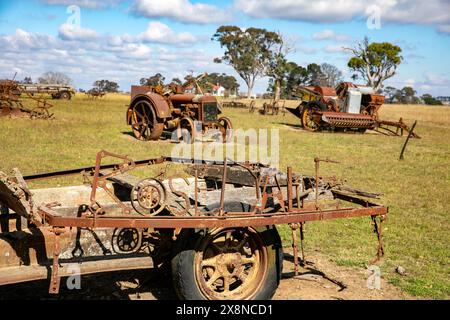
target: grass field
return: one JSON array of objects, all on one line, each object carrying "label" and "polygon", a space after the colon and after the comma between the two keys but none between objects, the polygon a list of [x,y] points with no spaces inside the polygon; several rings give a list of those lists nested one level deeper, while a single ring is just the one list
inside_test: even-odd
[{"label": "grass field", "polygon": [[[418,120],[416,131],[423,139],[410,141],[403,161],[397,160],[405,138],[389,137],[374,133],[359,134],[329,133],[312,133],[304,131],[299,127],[299,120],[292,115],[264,116],[255,113],[251,115],[244,109],[227,109],[223,112],[232,119],[235,128],[278,128],[280,136],[280,166],[283,171],[287,165],[293,166],[294,171],[313,174],[314,156],[327,157],[336,160],[341,164],[323,164],[321,174],[347,178],[349,185],[384,194],[380,202],[388,205],[390,209],[384,232],[386,254],[380,265],[383,277],[413,295],[427,298],[450,299],[450,123],[450,107],[439,107],[386,105],[381,108],[381,118],[388,120],[398,120],[401,116],[407,124]],[[79,167],[93,164],[96,152],[103,149],[130,156],[137,159],[169,154],[173,144],[168,141],[140,142],[130,136],[130,129],[125,122],[125,113],[129,96],[109,95],[100,100],[88,100],[82,94],[69,101],[54,101],[55,120],[0,119],[0,170],[5,171],[17,166],[25,174]],[[363,267],[372,259],[376,251],[376,239],[369,219],[359,218],[306,224],[306,253],[318,250],[326,254],[339,265]],[[78,177],[71,180],[64,179],[34,183],[32,187],[54,184],[82,183]],[[396,275],[394,268],[399,265],[406,268],[407,276]],[[282,229],[285,245],[289,245],[288,229]],[[292,100],[288,105],[296,105]]]}]

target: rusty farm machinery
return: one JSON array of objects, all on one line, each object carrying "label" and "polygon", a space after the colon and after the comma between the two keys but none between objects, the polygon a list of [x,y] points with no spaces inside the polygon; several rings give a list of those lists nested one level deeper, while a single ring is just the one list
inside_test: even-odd
[{"label": "rusty farm machinery", "polygon": [[[186,299],[270,299],[278,287],[283,259],[282,244],[276,226],[285,224],[292,230],[295,270],[297,275],[300,257],[305,262],[303,247],[303,227],[306,222],[366,216],[372,219],[378,242],[377,260],[383,255],[381,224],[389,209],[372,201],[379,195],[350,188],[338,179],[319,175],[319,163],[330,160],[315,158],[316,170],[314,175],[295,174],[290,166],[283,172],[259,163],[238,163],[226,158],[222,161],[210,162],[205,160],[164,157],[135,161],[128,157],[102,151],[97,154],[95,166],[24,176],[15,168],[11,174],[0,172],[1,231],[0,236],[0,285],[43,279],[50,280],[49,293],[58,293],[61,278],[71,276],[71,267],[77,266],[81,275],[92,273],[166,266],[171,268],[174,287],[179,297]],[[33,181],[81,173],[87,185],[40,189],[30,189],[28,184]],[[166,171],[142,180],[129,172],[143,166],[184,165],[186,176],[166,176]],[[296,232],[300,232],[301,256],[297,251]],[[117,159],[115,164],[103,164],[105,157]]]},{"label": "rusty farm machinery", "polygon": [[161,86],[131,86],[131,102],[127,110],[126,117],[127,124],[131,126],[133,134],[137,139],[146,141],[151,140],[158,140],[164,131],[171,132],[176,141],[183,141],[189,143],[195,142],[196,138],[201,134],[211,133],[215,131],[220,134],[222,141],[226,142],[230,140],[232,136],[232,121],[227,117],[218,117],[221,112],[221,107],[217,100],[214,96],[204,95],[198,83],[197,80],[206,74],[193,79],[198,88],[200,94],[188,93],[184,93],[184,87],[174,84],[165,87]]},{"label": "rusty farm machinery", "polygon": [[[409,133],[410,129],[401,118],[398,122],[392,121],[387,121],[379,119],[378,110],[384,102],[384,96],[375,93],[371,87],[356,85],[349,82],[344,82],[339,84],[336,88],[316,86],[317,87],[298,87],[294,94],[302,100],[301,104],[296,108],[285,108],[302,120],[300,121],[304,129],[312,131],[327,130],[335,130],[363,132],[367,130],[373,130],[389,136],[399,136]],[[420,138],[418,135],[412,132],[411,137],[416,138]]]},{"label": "rusty farm machinery", "polygon": [[[28,91],[19,83],[13,80],[0,80],[0,117],[10,117],[15,118],[19,117],[23,118],[40,119],[48,119],[54,115],[49,113],[49,109],[53,106],[46,100],[41,97],[37,97]],[[23,100],[21,96],[26,96],[30,102],[36,104],[32,107],[28,107],[24,105]]]}]

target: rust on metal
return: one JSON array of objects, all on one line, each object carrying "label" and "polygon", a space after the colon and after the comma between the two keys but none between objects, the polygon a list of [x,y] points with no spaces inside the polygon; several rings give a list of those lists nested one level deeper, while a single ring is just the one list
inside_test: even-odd
[{"label": "rust on metal", "polygon": [[[52,106],[45,98],[35,96],[22,85],[13,80],[0,80],[0,117],[20,118],[41,119],[49,119],[54,115],[49,112],[49,110]],[[24,96],[35,104],[34,107],[28,107],[23,104],[22,96]]]},{"label": "rust on metal", "polygon": [[126,118],[127,124],[131,126],[134,135],[137,139],[146,141],[159,139],[164,131],[170,132],[176,136],[176,141],[195,142],[199,128],[202,133],[217,132],[221,135],[223,143],[229,141],[232,135],[232,124],[230,119],[226,117],[219,117],[221,110],[220,104],[214,96],[208,96],[201,94],[184,93],[179,87],[173,86],[164,87],[158,86],[154,87],[150,86],[131,86],[131,101],[126,114]]},{"label": "rust on metal", "polygon": [[[316,86],[318,87],[308,87],[300,86],[296,88],[293,94],[301,99],[301,104],[296,108],[285,108],[289,111],[301,119],[302,126],[307,130],[311,131],[328,130],[339,130],[359,132],[364,132],[369,129],[391,136],[399,136],[406,132],[410,132],[409,128],[403,121],[401,117],[398,122],[392,121],[388,121],[379,119],[378,111],[384,102],[384,96],[376,93],[370,87],[358,85],[348,82],[342,82],[335,88]],[[421,137],[413,132],[410,137],[417,138]]]},{"label": "rust on metal", "polygon": [[[319,162],[336,162],[328,159],[315,158],[316,169],[315,176],[300,175],[293,172],[290,166],[285,173],[258,163],[238,163],[226,158],[215,163],[193,159],[183,159],[164,157],[134,161],[129,157],[102,150],[97,154],[95,166],[32,176],[30,179],[58,177],[64,174],[84,173],[92,186],[84,201],[68,207],[61,204],[44,201],[33,205],[34,214],[30,214],[29,199],[19,208],[20,199],[5,191],[19,187],[25,195],[27,178],[17,173],[15,179],[3,174],[4,179],[0,180],[0,200],[9,208],[16,204],[17,216],[7,212],[2,215],[2,226],[13,218],[26,219],[31,231],[38,235],[49,226],[54,237],[41,236],[41,242],[51,254],[44,253],[39,264],[51,265],[50,287],[49,292],[58,293],[60,278],[66,271],[60,272],[59,260],[68,258],[67,246],[75,231],[78,242],[82,237],[78,234],[84,229],[100,245],[95,252],[89,252],[99,259],[112,250],[117,254],[138,254],[147,249],[156,267],[167,260],[181,231],[186,229],[205,230],[207,235],[203,239],[205,247],[214,246],[208,239],[216,239],[219,234],[228,249],[216,255],[217,261],[205,255],[205,251],[198,251],[198,269],[199,275],[206,264],[210,265],[205,282],[198,282],[209,297],[232,298],[236,292],[229,288],[230,277],[237,277],[241,275],[224,269],[227,264],[238,270],[248,263],[250,268],[256,268],[253,275],[260,275],[267,261],[256,250],[254,258],[250,257],[250,252],[241,252],[238,246],[234,251],[229,248],[238,243],[246,243],[252,239],[252,234],[247,234],[245,242],[238,240],[225,240],[238,234],[228,235],[222,230],[240,230],[244,232],[259,228],[283,224],[289,225],[292,230],[295,270],[298,274],[298,264],[297,229],[300,233],[302,263],[304,263],[304,222],[368,216],[372,218],[378,242],[377,260],[384,254],[381,225],[388,212],[388,208],[363,198],[378,198],[375,194],[344,186],[340,181],[332,177],[324,177],[319,174]],[[180,162],[185,163],[193,178],[164,179],[164,173],[143,180],[127,178],[128,172],[139,167],[165,163]],[[109,186],[112,181],[128,191],[128,198],[116,195],[116,189]],[[213,275],[222,277],[221,291],[214,290],[210,280]],[[101,162],[106,157],[115,157],[123,161],[106,168]],[[30,268],[30,279],[42,274],[35,260]],[[74,247],[70,256],[82,256],[86,247],[80,244]],[[249,288],[249,294],[255,290],[254,281],[249,278],[249,282],[242,278],[242,287]],[[5,280],[9,283],[26,279],[13,272]],[[96,265],[99,271],[111,269],[111,264],[97,264],[88,270],[92,273]],[[238,207],[231,209],[226,205],[231,197]],[[11,267],[18,263],[5,261]],[[100,189],[103,193],[103,199],[99,199]],[[325,200],[323,206],[318,204],[321,199]],[[341,202],[353,203],[346,207]],[[108,247],[102,242],[108,238]],[[4,245],[0,236],[0,246]],[[110,202],[104,201],[109,196]]]}]

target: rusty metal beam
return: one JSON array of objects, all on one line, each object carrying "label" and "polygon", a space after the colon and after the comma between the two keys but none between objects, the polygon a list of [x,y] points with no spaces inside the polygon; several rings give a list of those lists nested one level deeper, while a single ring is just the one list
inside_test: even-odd
[{"label": "rusty metal beam", "polygon": [[[96,261],[83,261],[83,263],[76,263],[80,271],[80,275],[123,270],[131,270],[149,268],[153,268],[153,263],[151,258],[149,256],[145,257],[139,257],[115,259],[107,259]],[[16,266],[1,269],[0,278],[0,285],[4,285],[22,282],[40,280],[49,278],[49,265],[33,265],[29,266]],[[67,270],[71,263],[60,263],[58,274],[62,278],[73,274]]]},{"label": "rusty metal beam", "polygon": [[120,216],[97,216],[95,223],[93,217],[64,217],[58,216],[56,212],[46,207],[40,207],[39,212],[45,222],[52,226],[59,227],[110,228],[118,227],[123,228],[196,228],[239,227],[260,226],[282,224],[311,221],[318,221],[332,219],[385,215],[388,211],[387,207],[379,206],[368,208],[348,208],[336,210],[330,210],[314,211],[298,209],[288,213],[260,214],[253,214],[251,215],[247,212],[237,212],[230,214],[224,213],[224,216],[185,216],[137,217],[132,215]]}]

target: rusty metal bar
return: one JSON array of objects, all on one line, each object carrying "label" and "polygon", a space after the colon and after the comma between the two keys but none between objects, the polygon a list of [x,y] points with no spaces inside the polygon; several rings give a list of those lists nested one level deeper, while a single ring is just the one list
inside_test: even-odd
[{"label": "rusty metal bar", "polygon": [[[105,272],[125,270],[145,269],[154,267],[152,259],[147,256],[145,257],[134,257],[126,258],[122,257],[117,259],[106,259],[95,261],[84,261],[80,264],[76,262],[80,269],[80,275],[84,275]],[[14,284],[21,282],[40,280],[44,279],[48,279],[48,271],[49,265],[35,265],[25,266],[23,265],[19,267],[15,266],[3,268],[0,274],[0,285]],[[59,267],[58,274],[60,277],[64,277],[72,275],[68,270],[68,267],[75,262],[69,263],[61,263]]]},{"label": "rusty metal bar", "polygon": [[[96,222],[95,227],[102,228],[113,228],[117,227],[128,228],[199,228],[236,227],[262,226],[310,221],[318,221],[332,219],[383,215],[387,214],[388,208],[381,206],[367,208],[347,208],[335,210],[309,211],[305,210],[297,212],[266,214],[260,214],[249,216],[247,212],[237,212],[231,216],[227,216],[226,212],[221,216],[185,216],[137,217],[132,215],[122,216],[98,216]],[[94,228],[93,217],[64,217],[58,216],[56,212],[46,207],[39,207],[39,213],[49,225],[61,227],[77,227]]]},{"label": "rusty metal bar", "polygon": [[227,177],[227,159],[225,156],[223,167],[223,171],[221,188],[220,203],[219,215],[223,215],[224,211],[224,201],[226,185]]},{"label": "rusty metal bar", "polygon": [[290,167],[287,167],[287,192],[288,210],[289,212],[292,211],[293,206],[293,202],[292,195],[293,197],[292,186],[292,167],[288,166]]},{"label": "rusty metal bar", "polygon": [[416,120],[409,131],[408,135],[402,148],[400,155],[399,160],[403,160],[404,159],[403,155],[406,148],[406,146],[408,142],[412,136],[413,135],[413,131],[417,123],[417,121]]}]

